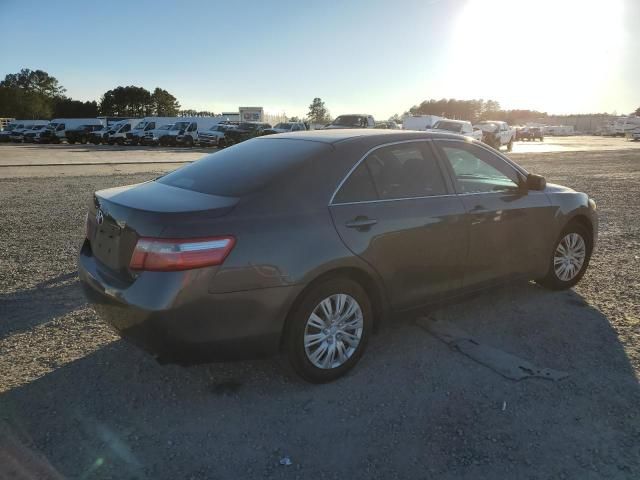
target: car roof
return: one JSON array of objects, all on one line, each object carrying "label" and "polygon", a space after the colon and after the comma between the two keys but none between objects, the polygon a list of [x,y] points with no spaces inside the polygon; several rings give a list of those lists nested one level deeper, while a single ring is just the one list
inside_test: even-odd
[{"label": "car roof", "polygon": [[437,121],[437,123],[442,122],[462,123],[470,123],[470,122],[465,120],[449,119],[442,119]]},{"label": "car roof", "polygon": [[379,140],[383,143],[407,140],[414,140],[440,138],[467,138],[463,136],[449,133],[413,131],[369,129],[328,129],[326,130],[318,130],[286,133],[276,134],[257,138],[268,139],[290,139],[314,141],[330,144],[335,144],[341,142],[363,140],[374,141]]}]

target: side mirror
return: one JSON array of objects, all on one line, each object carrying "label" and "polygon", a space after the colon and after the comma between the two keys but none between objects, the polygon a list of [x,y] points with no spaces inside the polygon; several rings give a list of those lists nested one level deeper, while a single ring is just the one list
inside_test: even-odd
[{"label": "side mirror", "polygon": [[535,174],[529,173],[526,179],[526,186],[528,190],[535,190],[540,191],[545,189],[546,185],[546,180],[543,176]]}]

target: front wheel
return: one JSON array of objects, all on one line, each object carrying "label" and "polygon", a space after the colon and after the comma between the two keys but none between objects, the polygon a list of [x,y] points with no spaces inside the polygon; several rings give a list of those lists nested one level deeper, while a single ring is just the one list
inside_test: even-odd
[{"label": "front wheel", "polygon": [[577,284],[584,274],[588,266],[593,247],[591,235],[585,227],[579,223],[573,221],[563,230],[555,244],[548,266],[548,272],[544,278],[535,281],[545,287],[554,290],[561,290],[570,288]]},{"label": "front wheel", "polygon": [[347,278],[331,278],[311,288],[291,314],[286,335],[286,345],[290,362],[296,372],[304,379],[313,383],[323,383],[335,380],[353,368],[363,354],[372,328],[372,310],[369,298],[363,288],[357,283]]},{"label": "front wheel", "polygon": [[507,145],[507,151],[510,152],[512,151],[513,147],[513,140],[511,139]]}]

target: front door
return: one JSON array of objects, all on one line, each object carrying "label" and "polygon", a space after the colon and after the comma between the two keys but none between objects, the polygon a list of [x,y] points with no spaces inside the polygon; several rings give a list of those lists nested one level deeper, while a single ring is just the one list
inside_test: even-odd
[{"label": "front door", "polygon": [[540,271],[540,265],[548,260],[548,246],[554,241],[549,237],[552,231],[553,213],[549,199],[543,191],[528,191],[522,187],[523,175],[498,155],[481,146],[458,140],[436,140],[436,144],[456,184],[456,189],[465,206],[469,228],[469,251],[466,263],[464,286],[471,287],[512,275],[524,275]]},{"label": "front door", "polygon": [[428,142],[419,140],[382,146],[369,154],[350,175],[336,194],[330,208],[338,232],[349,249],[373,266],[382,278],[392,306],[397,309],[413,307],[435,299],[462,286],[463,271],[467,248],[467,236],[464,205],[458,197],[452,193],[450,184]]}]

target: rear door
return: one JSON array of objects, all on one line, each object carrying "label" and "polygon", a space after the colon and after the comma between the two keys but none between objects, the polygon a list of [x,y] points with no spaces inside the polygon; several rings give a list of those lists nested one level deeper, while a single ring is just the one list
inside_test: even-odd
[{"label": "rear door", "polygon": [[553,230],[553,213],[549,199],[543,191],[528,191],[519,186],[524,176],[498,155],[479,145],[457,140],[438,140],[434,141],[455,183],[455,187],[465,205],[469,227],[469,249],[464,283],[466,287],[473,287],[505,277],[539,271],[541,262],[547,262],[548,248],[551,243],[550,235]]},{"label": "rear door", "polygon": [[428,141],[421,140],[384,145],[371,150],[343,182],[331,202],[330,209],[336,228],[347,247],[374,267],[382,278],[393,308],[409,308],[439,297],[451,290],[461,287],[467,247],[467,233],[464,221],[465,209],[460,199],[453,193],[450,181],[443,171]]}]

